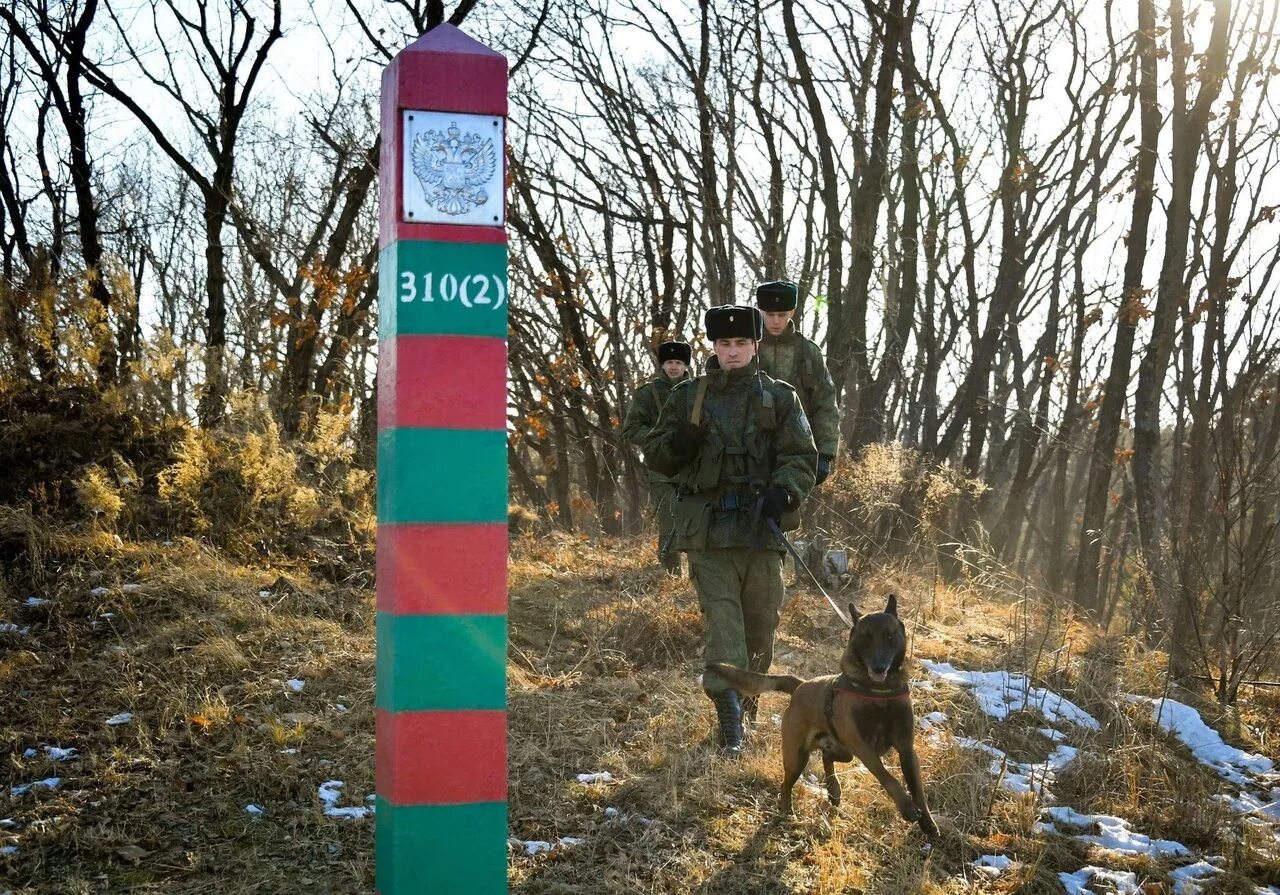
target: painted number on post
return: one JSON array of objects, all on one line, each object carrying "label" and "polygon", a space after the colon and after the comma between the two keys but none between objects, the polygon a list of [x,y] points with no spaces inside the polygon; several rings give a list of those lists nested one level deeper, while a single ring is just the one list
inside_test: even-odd
[{"label": "painted number on post", "polygon": [[502,276],[491,274],[475,274],[459,276],[451,273],[445,273],[437,278],[435,272],[417,273],[410,271],[401,271],[400,276],[399,300],[403,303],[421,302],[428,303],[439,301],[447,303],[457,301],[467,308],[478,307],[500,308],[506,303],[506,291]]}]

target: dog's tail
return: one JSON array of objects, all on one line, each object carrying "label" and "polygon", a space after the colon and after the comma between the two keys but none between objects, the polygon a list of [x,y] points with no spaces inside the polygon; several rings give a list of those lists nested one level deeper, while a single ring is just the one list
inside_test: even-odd
[{"label": "dog's tail", "polygon": [[707,665],[707,669],[714,672],[727,682],[743,696],[755,696],[768,692],[777,692],[794,693],[798,686],[804,682],[801,678],[791,675],[776,675],[760,674],[722,663],[712,663]]}]

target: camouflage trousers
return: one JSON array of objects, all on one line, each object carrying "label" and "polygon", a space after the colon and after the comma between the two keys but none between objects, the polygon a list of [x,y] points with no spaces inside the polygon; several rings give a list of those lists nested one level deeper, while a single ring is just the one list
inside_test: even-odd
[{"label": "camouflage trousers", "polygon": [[[656,482],[649,482],[651,500],[658,526],[658,551],[666,543],[670,535],[674,522],[672,511],[677,489],[675,484],[668,482]],[[670,555],[679,557],[673,550]]]},{"label": "camouflage trousers", "polygon": [[[781,555],[773,551],[741,549],[713,549],[705,551],[689,551],[691,574],[698,596],[703,619],[706,663],[723,663],[763,673],[768,671],[772,660],[774,637],[784,596]],[[703,677],[703,687],[711,696],[726,689],[726,683],[711,671]]]}]

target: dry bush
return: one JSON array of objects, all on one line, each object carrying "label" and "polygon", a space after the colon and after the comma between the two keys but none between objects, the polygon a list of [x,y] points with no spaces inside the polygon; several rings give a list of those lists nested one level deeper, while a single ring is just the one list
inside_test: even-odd
[{"label": "dry bush", "polygon": [[857,556],[850,558],[859,573],[913,554],[922,548],[932,551],[942,544],[964,540],[951,528],[961,508],[977,499],[987,486],[946,465],[938,464],[900,443],[868,445],[859,457],[841,462],[822,488],[810,496],[805,509],[806,530],[824,532],[833,542],[850,544]]},{"label": "dry bush", "polygon": [[369,546],[374,530],[373,473],[353,466],[354,447],[349,434],[350,417],[334,413],[320,413],[310,439],[286,445],[264,399],[250,392],[233,396],[230,413],[223,428],[211,431],[187,427],[173,463],[158,474],[158,494],[168,512],[170,531],[198,533],[239,554],[307,551],[320,539],[339,545]]}]

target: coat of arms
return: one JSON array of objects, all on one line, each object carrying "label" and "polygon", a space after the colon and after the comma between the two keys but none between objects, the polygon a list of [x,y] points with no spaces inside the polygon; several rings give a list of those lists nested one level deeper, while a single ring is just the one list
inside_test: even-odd
[{"label": "coat of arms", "polygon": [[428,202],[440,211],[452,215],[460,215],[487,202],[489,197],[484,187],[494,175],[498,162],[493,139],[469,132],[464,135],[454,121],[446,132],[428,130],[415,137],[412,147],[412,167],[422,186]]}]

